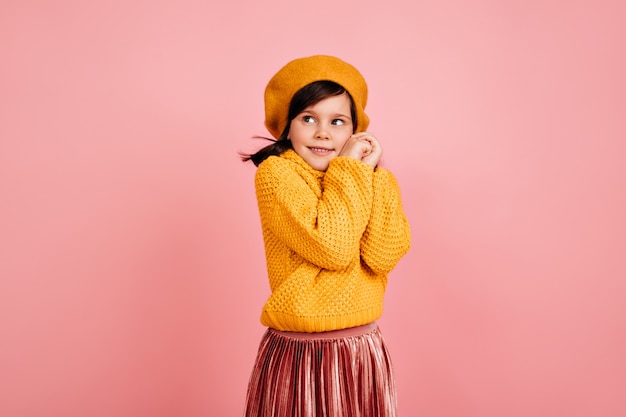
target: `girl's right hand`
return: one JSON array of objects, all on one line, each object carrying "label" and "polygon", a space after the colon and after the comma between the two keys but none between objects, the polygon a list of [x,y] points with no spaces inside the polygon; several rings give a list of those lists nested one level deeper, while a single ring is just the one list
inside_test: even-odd
[{"label": "girl's right hand", "polygon": [[375,168],[379,162],[382,155],[382,148],[378,140],[372,135],[366,132],[363,132],[352,135],[347,141],[338,156],[348,156],[366,163]]}]

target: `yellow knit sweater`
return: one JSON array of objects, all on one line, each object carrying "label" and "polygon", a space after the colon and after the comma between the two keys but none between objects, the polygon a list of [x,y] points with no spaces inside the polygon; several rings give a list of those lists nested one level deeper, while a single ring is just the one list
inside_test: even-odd
[{"label": "yellow knit sweater", "polygon": [[280,156],[271,156],[260,165],[255,178],[255,182],[264,240],[270,286],[272,293],[264,307],[261,317],[262,325],[281,330],[303,332],[321,332],[353,327],[374,321],[381,316],[387,275],[410,247],[410,229],[402,208],[398,185],[393,175],[387,169],[371,167],[360,161],[347,157],[337,157],[332,160],[326,172],[316,171],[293,150],[288,150]]}]

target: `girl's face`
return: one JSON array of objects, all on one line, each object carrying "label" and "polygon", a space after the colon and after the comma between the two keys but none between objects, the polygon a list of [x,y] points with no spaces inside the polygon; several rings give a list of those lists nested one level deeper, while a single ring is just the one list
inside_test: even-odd
[{"label": "girl's face", "polygon": [[337,96],[333,96],[323,99],[315,104],[306,108],[290,122],[289,137],[296,153],[306,161],[310,166],[319,171],[326,171],[331,160],[338,156],[344,145],[353,133],[353,125],[350,108],[350,97],[344,93]]}]

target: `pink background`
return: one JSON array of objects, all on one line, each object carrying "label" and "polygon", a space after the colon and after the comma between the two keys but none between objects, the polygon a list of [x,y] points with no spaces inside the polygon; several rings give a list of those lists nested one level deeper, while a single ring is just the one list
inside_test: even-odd
[{"label": "pink background", "polygon": [[385,163],[398,176],[413,234],[413,248],[391,275],[382,327],[395,361],[401,416],[463,417],[518,416],[626,416],[626,40],[626,8],[623,1],[314,1],[14,1],[0,4],[0,416],[90,416],[241,416],[248,377],[263,329],[258,320],[268,289],[253,183],[254,167],[238,162],[237,151],[251,151],[262,144],[249,138],[264,133],[262,96],[266,81],[289,59],[318,53],[335,54],[359,67],[370,84],[370,129],[385,145]]}]

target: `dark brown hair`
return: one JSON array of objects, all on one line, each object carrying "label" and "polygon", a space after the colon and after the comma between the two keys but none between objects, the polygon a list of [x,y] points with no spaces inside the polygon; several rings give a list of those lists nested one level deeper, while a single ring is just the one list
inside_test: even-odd
[{"label": "dark brown hair", "polygon": [[356,108],[353,100],[349,93],[340,85],[331,81],[316,81],[305,86],[295,93],[290,103],[288,113],[288,119],[285,128],[278,139],[255,136],[255,138],[260,138],[272,141],[272,143],[262,148],[253,154],[240,154],[243,161],[252,161],[257,166],[266,159],[271,156],[277,156],[289,149],[293,148],[290,140],[288,140],[289,132],[289,128],[292,120],[308,107],[314,105],[324,99],[329,97],[336,96],[346,93],[349,98],[351,115],[354,131],[358,124]]}]

